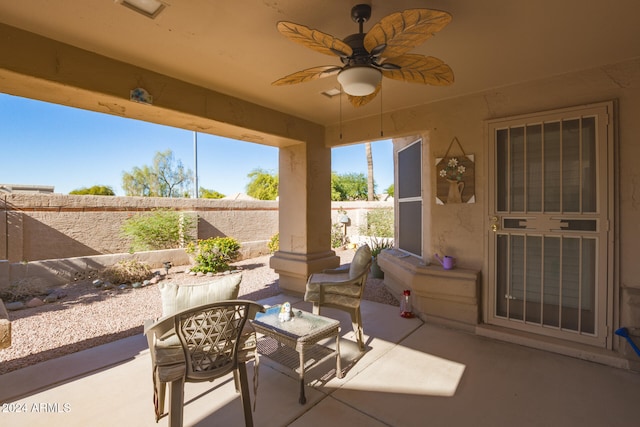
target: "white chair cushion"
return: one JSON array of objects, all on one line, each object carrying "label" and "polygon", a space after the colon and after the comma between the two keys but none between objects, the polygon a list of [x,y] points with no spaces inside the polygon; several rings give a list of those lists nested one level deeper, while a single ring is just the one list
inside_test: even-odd
[{"label": "white chair cushion", "polygon": [[163,316],[173,315],[179,311],[197,306],[227,300],[233,300],[238,298],[240,284],[242,279],[242,273],[231,273],[202,284],[180,285],[165,281],[160,283],[159,287],[161,295]]},{"label": "white chair cushion", "polygon": [[358,248],[350,265],[349,272],[349,277],[354,278],[360,275],[368,265],[371,261],[372,257],[371,251],[368,245],[363,245]]}]

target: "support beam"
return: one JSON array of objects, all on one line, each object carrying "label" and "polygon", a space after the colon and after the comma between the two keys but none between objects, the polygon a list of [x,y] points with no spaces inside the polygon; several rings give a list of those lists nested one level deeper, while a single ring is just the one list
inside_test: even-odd
[{"label": "support beam", "polygon": [[331,169],[331,150],[322,144],[322,134],[318,133],[316,140],[280,149],[279,172],[279,195],[280,205],[279,214],[280,250],[271,258],[270,265],[280,276],[280,288],[285,291],[298,294],[304,292],[307,278],[311,273],[338,266],[340,261],[330,246],[331,220],[331,187],[330,183]]}]

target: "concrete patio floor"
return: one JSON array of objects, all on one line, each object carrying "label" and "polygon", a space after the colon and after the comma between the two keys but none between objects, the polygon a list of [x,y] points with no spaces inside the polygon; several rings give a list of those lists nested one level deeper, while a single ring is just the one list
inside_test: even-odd
[{"label": "concrete patio floor", "polygon": [[[256,426],[609,426],[634,426],[639,424],[640,374],[569,357],[533,349],[401,317],[396,307],[363,300],[362,306],[364,329],[367,340],[367,352],[358,353],[348,314],[328,309],[322,314],[342,322],[341,354],[345,378],[336,379],[334,360],[317,365],[307,375],[307,404],[298,404],[298,381],[295,374],[265,357],[260,358],[259,385],[253,418]],[[139,335],[0,376],[1,426],[167,426],[166,416],[155,424],[153,412],[150,360],[145,338]],[[184,426],[244,426],[240,400],[230,375],[218,381],[185,385]],[[310,306],[296,298],[281,295],[260,302],[271,305],[288,300],[297,308],[310,310]],[[254,375],[252,363],[249,367],[249,379]]]}]

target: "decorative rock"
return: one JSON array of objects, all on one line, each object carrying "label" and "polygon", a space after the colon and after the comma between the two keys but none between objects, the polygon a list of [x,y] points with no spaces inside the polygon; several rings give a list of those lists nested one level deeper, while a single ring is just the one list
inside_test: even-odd
[{"label": "decorative rock", "polygon": [[155,277],[153,278],[152,279],[147,281],[148,283],[149,281],[148,285],[152,284],[156,284],[161,280],[163,279],[160,277]]},{"label": "decorative rock", "polygon": [[124,290],[130,287],[129,286],[128,284],[122,284],[119,286],[118,287],[119,290]]},{"label": "decorative rock", "polygon": [[5,308],[9,311],[13,311],[20,310],[25,308],[25,304],[24,303],[20,301],[15,301],[17,302],[13,302],[5,303]]},{"label": "decorative rock", "polygon": [[215,275],[211,272],[207,272],[206,275],[208,277],[212,277]]},{"label": "decorative rock", "polygon": [[107,290],[109,289],[113,289],[114,285],[113,284],[109,282],[105,282],[102,286],[102,288]]},{"label": "decorative rock", "polygon": [[26,307],[32,308],[37,307],[44,305],[44,302],[39,298],[35,297],[26,302]]},{"label": "decorative rock", "polygon": [[[132,288],[137,289],[137,288],[141,288],[143,286],[147,286],[143,283],[137,282],[135,282],[132,284]],[[149,282],[147,281],[145,280],[145,282]]]},{"label": "decorative rock", "polygon": [[57,299],[61,299],[66,297],[67,295],[68,294],[64,291],[60,289],[52,289],[48,294],[48,296],[54,297]]},{"label": "decorative rock", "polygon": [[196,272],[190,271],[189,274],[190,275],[192,276],[196,276]]},{"label": "decorative rock", "polygon": [[196,275],[196,277],[200,277],[204,276],[204,273],[202,272],[197,272]]},{"label": "decorative rock", "polygon": [[58,300],[58,297],[54,294],[49,294],[44,298],[44,302],[47,303],[52,303]]},{"label": "decorative rock", "polygon": [[103,286],[104,282],[102,280],[98,279],[97,279],[92,282],[95,287],[99,287]]}]

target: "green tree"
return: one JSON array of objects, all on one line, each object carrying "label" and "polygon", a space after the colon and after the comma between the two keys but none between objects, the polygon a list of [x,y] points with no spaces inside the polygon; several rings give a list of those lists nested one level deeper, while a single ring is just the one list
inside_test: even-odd
[{"label": "green tree", "polygon": [[394,184],[392,184],[385,190],[387,192],[385,193],[392,197],[394,197]]},{"label": "green tree", "polygon": [[199,191],[199,196],[200,198],[211,199],[219,199],[225,197],[225,195],[214,190],[207,189],[200,186]]},{"label": "green tree", "polygon": [[152,166],[145,165],[141,167],[134,167],[131,172],[123,172],[122,181],[122,186],[127,196],[160,197],[184,197],[191,192],[191,184],[193,180],[193,172],[189,169],[185,169],[181,161],[175,159],[172,150],[165,150],[167,151],[155,153]]},{"label": "green tree", "polygon": [[146,165],[142,167],[134,167],[131,172],[124,172],[122,176],[122,186],[127,196],[159,197],[159,194],[157,180],[153,173],[152,169]]},{"label": "green tree", "polygon": [[246,187],[247,194],[250,196],[260,200],[275,200],[278,195],[278,186],[279,180],[277,174],[271,173],[262,169],[255,169],[247,175],[250,179],[250,180]]},{"label": "green tree", "polygon": [[98,195],[111,196],[115,196],[114,190],[109,186],[102,186],[96,185],[88,188],[84,187],[73,190],[68,194],[73,195]]},{"label": "green tree", "polygon": [[367,200],[368,196],[368,184],[366,176],[362,173],[356,173],[338,174],[333,171],[331,176],[332,196],[332,201],[339,201]]}]

